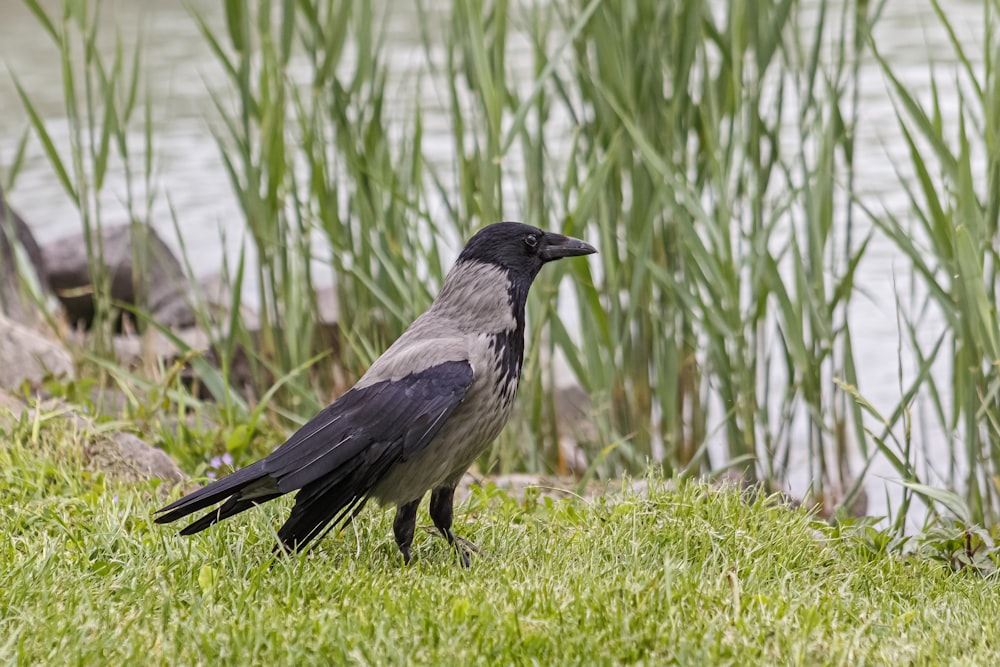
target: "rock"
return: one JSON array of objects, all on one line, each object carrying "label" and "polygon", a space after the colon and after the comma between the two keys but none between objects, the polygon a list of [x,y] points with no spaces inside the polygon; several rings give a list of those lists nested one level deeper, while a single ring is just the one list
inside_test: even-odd
[{"label": "rock", "polygon": [[187,484],[191,478],[182,471],[166,452],[145,442],[134,434],[122,431],[107,431],[107,423],[99,423],[86,412],[87,408],[65,402],[59,399],[47,399],[30,408],[24,407],[30,420],[39,419],[45,423],[58,423],[67,432],[55,440],[73,455],[72,460],[78,460],[77,453],[82,454],[83,467],[89,471],[102,473],[116,481],[131,483],[160,479],[175,484]]},{"label": "rock", "polygon": [[111,432],[107,433],[94,434],[84,449],[86,467],[91,470],[101,472],[118,481],[132,483],[156,479],[161,479],[173,484],[186,483],[191,480],[165,452],[146,443],[135,435],[124,432]]},{"label": "rock", "polygon": [[18,241],[24,249],[30,262],[40,278],[46,276],[43,254],[26,222],[9,206],[2,189],[0,189],[0,225],[9,230],[12,223]]},{"label": "rock", "polygon": [[588,462],[583,446],[596,443],[599,438],[598,430],[591,417],[591,400],[586,391],[579,384],[556,388],[555,403],[560,473],[582,476],[588,471]]},{"label": "rock", "polygon": [[[143,369],[147,375],[154,376],[162,366],[168,367],[187,353],[170,338],[152,327],[140,335],[132,333],[115,335],[112,342],[116,361],[121,367],[132,370]],[[234,348],[233,357],[230,361],[228,386],[250,400],[256,397],[255,384],[250,360],[243,344],[237,343]],[[189,327],[176,330],[172,333],[192,352],[203,357],[207,363],[220,369],[220,343],[213,343],[211,334],[199,328]],[[187,387],[193,387],[199,379],[193,365],[188,361],[181,372],[181,377]],[[201,383],[194,395],[204,399],[212,398]],[[251,332],[251,341],[257,343],[256,332]],[[215,341],[222,341],[224,337],[216,332]]]},{"label": "rock", "polygon": [[339,321],[339,309],[336,290],[334,286],[316,287],[315,294],[318,316],[318,320],[322,325],[335,326]]},{"label": "rock", "polygon": [[[122,334],[114,336],[112,343],[117,363],[123,367],[131,369],[144,367],[154,369],[160,361],[170,363],[184,353],[173,340],[158,330],[150,328],[141,335],[133,333]],[[189,327],[172,332],[185,345],[193,351],[204,354],[209,350],[211,343],[209,335],[201,329]]]},{"label": "rock", "polygon": [[[48,290],[43,255],[28,226],[20,216],[10,208],[0,189],[0,313],[22,323],[40,322],[44,319],[41,311],[22,287],[25,279],[36,284],[43,292]],[[18,266],[17,257],[18,246],[23,252],[31,266]],[[24,276],[25,271],[31,271],[34,275]]]},{"label": "rock", "polygon": [[339,317],[339,306],[335,286],[315,288],[315,294],[317,313],[317,335],[321,345],[331,350],[331,358],[336,359],[342,359]]},{"label": "rock", "polygon": [[208,313],[212,315],[217,323],[227,323],[233,308],[239,308],[238,318],[244,327],[249,331],[258,331],[260,327],[260,317],[257,311],[241,303],[234,303],[233,298],[235,294],[233,287],[224,274],[216,273],[198,279],[196,287],[198,297]]},{"label": "rock", "polygon": [[[195,325],[196,319],[188,300],[188,278],[181,265],[168,247],[152,229],[144,225],[135,225],[135,241],[132,225],[105,226],[101,231],[103,265],[111,280],[111,299],[137,306],[147,312],[154,321],[169,327],[189,327]],[[86,243],[82,233],[61,238],[45,246],[42,251],[49,282],[67,312],[67,319],[74,326],[81,322],[88,327],[93,323],[95,307]],[[134,259],[140,270],[135,272]]]},{"label": "rock", "polygon": [[[239,308],[238,318],[247,336],[239,336],[233,347],[233,354],[229,362],[229,386],[249,401],[257,399],[257,388],[269,386],[277,380],[266,365],[257,363],[254,355],[273,348],[272,338],[282,341],[302,333],[283,331],[283,321],[273,325],[267,336],[262,333],[259,314],[255,310],[233,300],[234,290],[223,275],[216,274],[200,280],[195,288],[197,303],[215,324],[207,331],[200,327],[175,328],[173,334],[194,352],[201,354],[208,363],[216,368],[222,367],[220,359],[228,333],[229,316],[233,308]],[[115,355],[120,365],[129,368],[144,367],[152,372],[160,361],[173,362],[183,354],[176,344],[157,330],[147,329],[141,336],[124,333],[114,338]],[[333,287],[317,288],[314,295],[317,312],[314,334],[318,349],[328,349],[334,359],[339,358],[341,346],[336,294]],[[181,374],[188,387],[198,383],[197,373],[189,363]],[[204,386],[199,383],[196,395],[200,398],[211,398]]]},{"label": "rock", "polygon": [[[471,486],[485,487],[492,485],[508,494],[519,502],[524,502],[529,490],[541,497],[556,500],[567,498],[580,498],[589,499],[629,493],[643,498],[648,492],[648,481],[642,478],[635,479],[625,478],[610,480],[590,480],[581,490],[579,480],[571,476],[521,473],[481,477],[471,472],[465,474],[456,489],[456,502],[462,502],[469,496]],[[672,485],[673,480],[667,480],[665,484]]]},{"label": "rock", "polygon": [[0,315],[0,388],[16,389],[25,381],[35,387],[48,375],[74,377],[74,368],[72,358],[65,348],[57,341],[46,337],[35,330]]},{"label": "rock", "polygon": [[2,388],[0,388],[0,410],[5,410],[13,414],[18,415],[24,410],[26,406],[22,400],[13,394]]},{"label": "rock", "polygon": [[[255,401],[259,398],[257,390],[258,382],[255,378],[254,365],[244,345],[236,343],[229,365],[228,383],[229,387],[247,400]],[[182,373],[182,378],[188,387],[196,386],[195,395],[202,399],[217,398],[212,395],[200,380],[194,368],[190,366]],[[222,350],[220,342],[212,345],[205,354],[205,360],[217,369],[222,367],[221,360]],[[267,387],[273,385],[278,379],[267,369],[258,364],[258,372],[263,374],[258,385]],[[251,332],[251,341],[255,343],[260,340],[257,332]]]},{"label": "rock", "polygon": [[560,499],[576,495],[574,489],[577,483],[573,478],[522,473],[481,477],[470,472],[465,474],[456,489],[455,499],[457,503],[464,502],[470,493],[470,487],[475,486],[487,487],[492,484],[520,502],[524,501],[528,489],[537,489],[540,496]]},{"label": "rock", "polygon": [[0,430],[7,430],[19,419],[21,414],[27,407],[23,401],[17,397],[0,388]]},{"label": "rock", "polygon": [[[332,348],[335,359],[340,346],[339,313],[336,288],[331,285],[314,287],[315,333],[321,345]],[[223,275],[215,274],[198,280],[197,290],[200,300],[221,326],[227,323],[234,305],[233,301],[234,289]],[[259,312],[243,304],[235,304],[239,309],[239,321],[256,343],[259,339],[261,331],[261,317]],[[279,332],[282,328],[283,322],[271,323]],[[222,336],[217,334],[216,339],[221,340]],[[297,335],[295,332],[287,335]]]}]

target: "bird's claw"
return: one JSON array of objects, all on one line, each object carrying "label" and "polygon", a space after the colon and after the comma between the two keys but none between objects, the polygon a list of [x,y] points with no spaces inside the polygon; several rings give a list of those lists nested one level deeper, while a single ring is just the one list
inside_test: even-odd
[{"label": "bird's claw", "polygon": [[459,544],[467,550],[477,554],[481,554],[481,549],[474,543],[466,538],[462,537],[452,534],[452,538],[455,542],[457,547]]},{"label": "bird's claw", "polygon": [[454,547],[459,556],[464,568],[468,569],[471,564],[469,553],[480,554],[480,548],[468,539],[455,535],[452,531],[448,530],[444,536]]}]

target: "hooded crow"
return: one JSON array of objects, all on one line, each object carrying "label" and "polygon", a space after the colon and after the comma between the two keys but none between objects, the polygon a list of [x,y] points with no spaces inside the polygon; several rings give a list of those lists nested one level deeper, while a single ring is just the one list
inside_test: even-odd
[{"label": "hooded crow", "polygon": [[461,477],[507,423],[519,380],[524,351],[525,306],[529,287],[544,264],[565,257],[595,254],[595,248],[582,241],[515,222],[500,222],[481,229],[464,247],[432,305],[376,360],[355,386],[320,412],[268,456],[159,510],[156,523],[168,523],[219,503],[223,503],[181,530],[182,535],[197,533],[226,518],[287,493],[298,491],[290,515],[278,532],[281,550],[300,550],[330,527],[349,524],[370,498],[396,506],[393,535],[406,564],[410,562],[417,508],[427,490],[432,490],[429,512],[436,527],[455,547],[465,567],[470,559],[451,531],[454,490]]}]

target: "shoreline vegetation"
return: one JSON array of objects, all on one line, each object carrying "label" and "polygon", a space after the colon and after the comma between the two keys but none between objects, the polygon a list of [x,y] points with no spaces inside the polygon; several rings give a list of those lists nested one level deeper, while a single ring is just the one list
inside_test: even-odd
[{"label": "shoreline vegetation", "polygon": [[469,571],[460,567],[448,542],[436,536],[425,515],[419,518],[412,565],[403,567],[391,535],[392,512],[367,511],[342,532],[329,535],[308,555],[274,560],[271,548],[287,502],[265,507],[194,538],[181,538],[153,522],[151,512],[164,489],[158,482],[117,487],[101,476],[84,476],[70,464],[58,429],[46,426],[35,442],[0,448],[5,539],[0,549],[0,657],[18,664],[522,664],[611,664],[643,662],[717,665],[994,664],[1000,652],[1000,597],[995,579],[953,572],[924,552],[899,555],[883,533],[861,523],[832,525],[768,498],[693,482],[670,485],[650,476],[641,490],[592,499],[550,501],[535,494],[519,501],[491,486],[477,489],[455,509],[457,529],[481,547]]},{"label": "shoreline vegetation", "polygon": [[[944,4],[928,0],[951,38],[955,67],[933,71],[959,101],[955,125],[943,124],[938,85],[930,99],[916,99],[881,56],[877,28],[884,1],[630,2],[623,0],[455,0],[443,16],[419,4],[427,82],[438,86],[453,131],[450,160],[428,160],[421,105],[402,119],[387,110],[386,5],[352,0],[226,2],[222,26],[191,13],[227,82],[209,119],[241,213],[242,251],[213,287],[196,286],[182,237],[178,257],[156,260],[185,288],[180,309],[161,299],[168,281],[141,275],[161,241],[149,221],[156,184],[156,139],[141,38],[133,52],[96,46],[111,28],[100,2],[25,0],[61,59],[66,145],[60,144],[13,71],[28,123],[0,186],[10,196],[28,144],[39,146],[78,213],[85,285],[52,284],[51,250],[26,247],[16,215],[0,195],[0,309],[35,328],[9,334],[54,351],[55,375],[38,354],[0,398],[0,517],[10,537],[0,551],[0,658],[26,663],[180,663],[381,661],[389,656],[420,663],[617,662],[852,664],[992,664],[998,660],[1000,487],[1000,288],[999,0],[986,0],[979,55],[957,38]],[[477,468],[482,475],[525,473],[571,477],[578,495],[553,501],[531,485],[517,497],[486,482],[459,507],[464,531],[489,553],[467,573],[453,567],[444,542],[419,534],[415,573],[393,555],[387,515],[374,510],[303,558],[269,561],[278,504],[192,540],[151,524],[151,509],[186,483],[221,475],[266,453],[342,390],[428,305],[451,261],[450,244],[516,210],[521,221],[594,241],[601,254],[540,276],[529,303],[530,340],[515,416]],[[867,289],[855,279],[876,236],[893,244],[910,282],[898,286],[899,367],[899,404],[876,411],[858,380],[850,307]],[[861,61],[879,63],[909,155],[896,174],[910,210],[902,216],[865,199],[853,173],[858,126],[869,113],[857,94]],[[169,458],[173,485],[94,466],[93,441],[111,442],[102,452],[140,451],[135,435]],[[888,461],[903,492],[882,517],[864,517],[865,485],[875,460]],[[112,168],[124,172],[127,233],[114,230],[98,204]],[[799,508],[781,501],[795,460],[804,460],[812,483]],[[530,49],[534,79],[513,82],[507,60],[513,48]],[[592,497],[585,489],[632,476],[643,488]],[[89,304],[86,330],[63,302],[82,298]],[[333,289],[319,285],[319,264],[333,269]],[[557,315],[570,309],[580,331],[569,330]],[[252,289],[260,305],[253,313],[241,305]],[[3,280],[16,265],[19,283],[12,291]],[[183,327],[159,314],[181,313]],[[67,630],[56,639],[51,615]]]}]

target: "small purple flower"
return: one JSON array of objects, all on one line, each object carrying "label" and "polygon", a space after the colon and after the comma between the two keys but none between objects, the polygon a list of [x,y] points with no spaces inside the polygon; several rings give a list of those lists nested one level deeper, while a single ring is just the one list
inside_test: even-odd
[{"label": "small purple flower", "polygon": [[224,467],[231,469],[234,462],[230,452],[225,453],[211,458],[209,462],[209,469],[206,473],[206,477],[210,479],[216,479],[218,472],[222,471]]},{"label": "small purple flower", "polygon": [[233,459],[230,453],[227,452],[221,455],[213,457],[209,462],[209,466],[214,469],[218,470],[225,466],[231,467],[233,464]]}]

